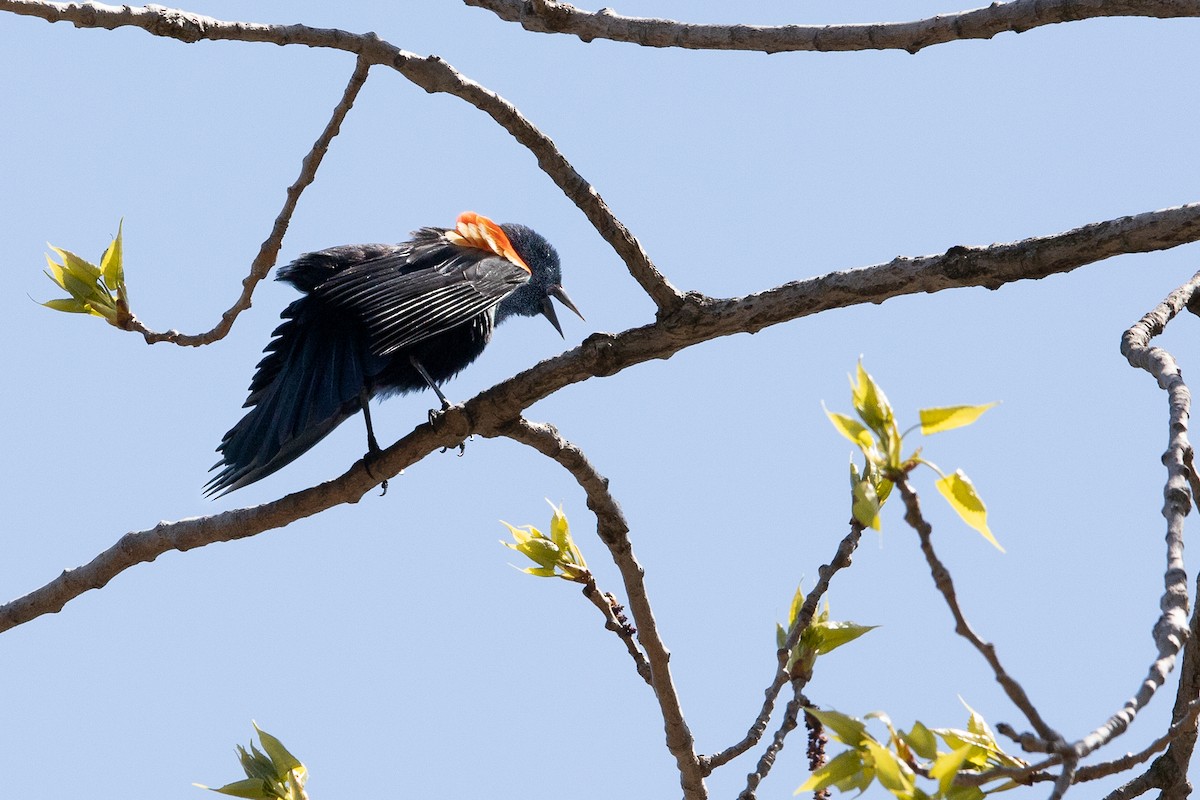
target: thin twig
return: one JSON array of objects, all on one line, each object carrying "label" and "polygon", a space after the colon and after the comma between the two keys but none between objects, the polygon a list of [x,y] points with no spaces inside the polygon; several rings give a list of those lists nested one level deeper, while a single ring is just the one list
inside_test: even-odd
[{"label": "thin twig", "polygon": [[799,715],[804,706],[810,705],[801,691],[797,690],[785,709],[784,716],[769,745],[757,763],[754,772],[748,774],[746,788],[738,795],[738,800],[755,800],[757,787],[770,771],[778,754],[782,749],[789,733],[797,727]]},{"label": "thin twig", "polygon": [[300,25],[277,25],[225,21],[189,12],[157,6],[140,7],[48,2],[44,0],[0,0],[0,11],[41,18],[51,22],[67,21],[84,28],[136,27],[155,35],[190,43],[202,40],[239,41],[336,49],[356,54],[362,64],[387,66],[430,93],[447,93],[465,101],[487,114],[536,157],[538,165],[575,204],[625,263],[628,270],[664,314],[674,311],[682,304],[682,295],[655,267],[639,242],[614,215],[594,187],[580,175],[563,156],[552,140],[523,116],[514,105],[487,88],[467,78],[438,56],[421,57],[382,40],[373,33],[357,34],[337,29],[326,29]]},{"label": "thin twig", "polygon": [[827,591],[832,577],[840,570],[849,566],[864,529],[860,523],[852,519],[850,523],[850,530],[840,543],[830,563],[821,566],[818,571],[818,581],[807,595],[784,645],[777,652],[776,674],[764,693],[765,698],[760,712],[742,740],[714,755],[701,757],[702,768],[707,775],[717,768],[746,752],[760,741],[770,720],[778,694],[791,678],[786,669],[788,657],[815,615],[819,604]]},{"label": "thin twig", "polygon": [[570,34],[586,42],[603,39],[653,47],[764,52],[898,50],[916,53],[926,47],[953,41],[991,38],[1002,32],[1019,33],[1042,26],[1094,18],[1123,16],[1161,18],[1200,17],[1200,4],[1192,0],[1107,0],[1089,3],[1078,0],[1020,0],[908,22],[853,24],[762,26],[739,24],[695,24],[671,20],[622,16],[607,8],[593,13],[556,0],[463,0],[468,5],[485,8],[505,20],[519,23],[530,32]]},{"label": "thin twig", "polygon": [[590,573],[583,590],[584,596],[600,610],[606,621],[605,628],[617,634],[625,645],[631,657],[634,661],[636,670],[646,683],[652,686],[652,677],[649,663],[635,641],[636,629],[626,621],[620,613],[622,608],[611,594],[600,592],[593,577]]},{"label": "thin twig", "polygon": [[489,435],[501,435],[528,446],[559,463],[573,476],[587,495],[589,508],[596,515],[598,535],[608,548],[624,582],[639,641],[650,664],[651,681],[665,724],[668,750],[676,757],[685,798],[700,800],[707,797],[704,779],[694,748],[694,740],[686,723],[669,667],[670,654],[660,636],[644,582],[644,571],[634,555],[628,535],[629,528],[623,513],[608,488],[608,480],[598,473],[578,447],[561,437],[553,426],[520,419]]},{"label": "thin twig", "polygon": [[190,335],[173,330],[161,333],[151,331],[135,318],[131,320],[130,329],[141,333],[148,344],[168,342],[183,346],[202,346],[224,338],[240,313],[250,308],[253,291],[260,281],[264,279],[276,262],[283,239],[301,194],[314,180],[318,169],[334,137],[339,133],[341,125],[365,82],[370,65],[366,60],[359,58],[353,73],[325,128],[303,160],[301,171],[295,182],[288,189],[284,205],[275,221],[271,232],[252,263],[249,275],[242,282],[242,292],[232,307],[222,314],[221,321],[213,328],[205,333]]},{"label": "thin twig", "polygon": [[994,645],[983,641],[970,626],[959,605],[950,573],[937,556],[932,544],[932,526],[924,518],[920,509],[919,500],[906,479],[900,477],[894,484],[900,491],[906,509],[905,520],[918,534],[922,551],[931,570],[935,585],[943,596],[955,620],[955,631],[974,646],[992,668],[994,676],[1010,699],[1031,723],[1043,741],[1055,745],[1061,745],[1062,737],[1044,721],[1020,684],[1006,672],[996,653]]}]

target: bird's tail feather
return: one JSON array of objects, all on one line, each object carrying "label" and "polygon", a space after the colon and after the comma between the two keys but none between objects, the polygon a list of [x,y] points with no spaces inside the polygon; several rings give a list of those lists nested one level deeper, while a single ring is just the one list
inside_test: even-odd
[{"label": "bird's tail feather", "polygon": [[246,405],[251,409],[225,436],[217,449],[222,459],[211,469],[220,471],[205,485],[205,494],[215,497],[258,481],[296,459],[330,433],[340,423],[360,409],[360,398],[367,380],[361,331],[315,297],[302,297],[284,312],[285,321],[276,331],[266,357],[259,364]]}]

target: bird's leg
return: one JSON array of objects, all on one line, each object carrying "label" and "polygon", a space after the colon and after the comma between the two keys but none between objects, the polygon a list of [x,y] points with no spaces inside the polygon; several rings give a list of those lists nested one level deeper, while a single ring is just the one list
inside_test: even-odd
[{"label": "bird's leg", "polygon": [[[409,358],[411,364],[417,371],[426,383],[438,396],[442,404],[442,411],[449,409],[451,405],[444,394],[437,385],[420,362],[415,356],[410,355]],[[434,413],[431,409],[430,414],[430,422],[432,423]]]},{"label": "bird's leg", "polygon": [[[364,458],[366,468],[371,478],[375,477],[371,471],[371,462],[382,452],[374,433],[369,408],[370,393],[365,386],[360,393],[360,404],[363,412],[367,433],[368,452]],[[381,483],[381,496],[385,495],[388,489],[388,480],[384,479]]]},{"label": "bird's leg", "polygon": [[[432,388],[442,402],[442,407],[441,411],[444,412],[451,407],[451,405],[444,394],[415,356],[411,355],[409,357],[410,362],[431,389]],[[428,414],[429,422],[431,426],[434,424],[435,416],[437,412],[431,409]],[[459,455],[462,456],[465,452],[465,441],[459,444]],[[443,453],[448,448],[443,448]]]}]

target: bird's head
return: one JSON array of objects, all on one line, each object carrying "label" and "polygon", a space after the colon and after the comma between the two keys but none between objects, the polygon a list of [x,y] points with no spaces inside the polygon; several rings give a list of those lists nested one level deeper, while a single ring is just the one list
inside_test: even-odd
[{"label": "bird's head", "polygon": [[555,298],[582,319],[582,315],[567,295],[561,284],[561,267],[558,255],[554,247],[539,234],[524,225],[505,223],[500,226],[517,254],[529,268],[531,273],[530,280],[518,288],[498,305],[496,317],[497,324],[512,315],[527,316],[544,315],[559,333],[564,335],[551,298]]}]

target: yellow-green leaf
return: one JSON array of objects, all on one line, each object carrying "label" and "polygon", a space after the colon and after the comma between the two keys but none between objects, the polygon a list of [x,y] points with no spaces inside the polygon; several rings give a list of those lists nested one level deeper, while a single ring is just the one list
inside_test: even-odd
[{"label": "yellow-green leaf", "polygon": [[923,409],[919,410],[922,434],[927,435],[968,425],[976,421],[983,413],[999,404],[994,402],[989,404],[979,405],[966,405]]},{"label": "yellow-green leaf", "polygon": [[218,788],[203,786],[202,787],[218,793],[250,800],[271,800],[277,796],[270,791],[268,783],[261,779],[243,779]]},{"label": "yellow-green leaf", "polygon": [[1000,551],[1004,553],[1004,548],[1000,546],[988,527],[986,508],[968,477],[959,469],[952,474],[941,478],[935,483],[938,489],[958,515],[971,527],[979,532]]},{"label": "yellow-green leaf", "polygon": [[852,513],[855,520],[862,525],[877,530],[881,530],[881,522],[879,516],[880,504],[876,490],[868,480],[863,480],[854,486],[852,494]]},{"label": "yellow-green leaf", "polygon": [[101,260],[100,269],[105,284],[111,290],[115,290],[124,282],[122,233],[123,219],[119,223],[118,232],[114,240],[106,250]]},{"label": "yellow-green leaf", "polygon": [[100,269],[86,260],[72,252],[52,245],[47,245],[63,259],[63,265],[68,273],[74,274],[82,280],[99,281],[101,274]]},{"label": "yellow-green leaf", "polygon": [[817,650],[818,654],[825,654],[845,644],[858,638],[879,626],[866,626],[847,621],[829,621],[811,626],[819,631]]},{"label": "yellow-green leaf", "polygon": [[853,777],[862,771],[863,764],[861,754],[856,750],[848,750],[841,753],[813,772],[807,780],[793,794],[820,791]]},{"label": "yellow-green leaf", "polygon": [[938,755],[934,760],[929,770],[929,776],[938,781],[940,793],[946,794],[951,787],[956,776],[969,755],[972,748],[968,745],[958,748],[951,752]]},{"label": "yellow-green leaf", "polygon": [[923,723],[916,721],[909,732],[902,735],[904,739],[917,755],[924,759],[930,760],[935,758],[937,754],[936,745],[936,740],[933,735]]},{"label": "yellow-green leaf", "polygon": [[90,307],[86,304],[73,298],[63,298],[59,299],[53,299],[40,304],[44,306],[56,310],[69,313],[92,313]]},{"label": "yellow-green leaf", "polygon": [[288,772],[296,769],[304,773],[305,767],[294,755],[289,752],[279,739],[259,728],[256,723],[253,723],[263,748],[276,769],[276,777],[282,780],[286,778]]},{"label": "yellow-green leaf", "polygon": [[886,396],[863,366],[860,358],[857,367],[857,380],[852,383],[852,395],[854,407],[867,426],[881,436],[885,436],[888,429],[894,428],[894,414]]},{"label": "yellow-green leaf", "polygon": [[874,440],[869,430],[862,424],[846,415],[824,409],[827,415],[837,431],[865,452],[874,448]]},{"label": "yellow-green leaf", "polygon": [[874,741],[869,741],[864,744],[873,759],[877,780],[894,795],[902,800],[909,800],[914,796],[915,784],[915,777],[911,769],[897,758],[895,754]]},{"label": "yellow-green leaf", "polygon": [[867,732],[864,722],[856,718],[831,710],[825,710],[807,707],[805,711],[815,717],[827,728],[831,730],[839,741],[852,747],[857,747],[866,741],[875,741]]}]

